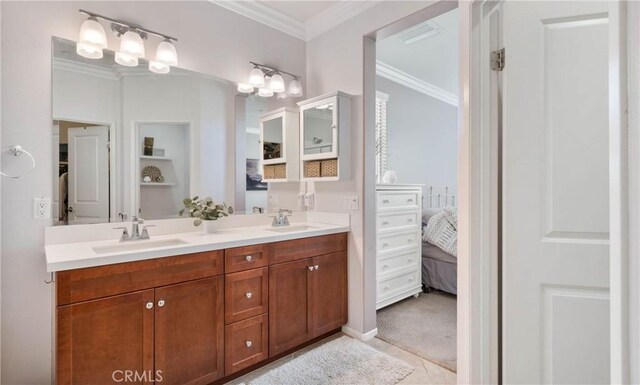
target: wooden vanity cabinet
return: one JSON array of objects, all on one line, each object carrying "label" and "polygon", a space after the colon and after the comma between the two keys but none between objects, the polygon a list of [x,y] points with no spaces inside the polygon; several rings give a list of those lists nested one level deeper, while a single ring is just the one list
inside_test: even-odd
[{"label": "wooden vanity cabinet", "polygon": [[60,385],[83,384],[101,385],[125,381],[123,377],[130,373],[126,383],[193,385],[221,383],[242,371],[251,370],[275,357],[338,329],[347,322],[347,242],[346,233],[274,243],[59,272],[56,276],[56,296],[57,300],[56,383]]}]

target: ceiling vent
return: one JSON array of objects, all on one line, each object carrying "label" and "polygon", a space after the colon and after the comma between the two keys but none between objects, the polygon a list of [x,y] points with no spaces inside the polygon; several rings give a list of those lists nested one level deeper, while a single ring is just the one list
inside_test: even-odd
[{"label": "ceiling vent", "polygon": [[428,38],[432,38],[441,34],[445,31],[440,25],[435,22],[431,21],[426,21],[408,29],[398,34],[398,38],[404,43],[408,45]]}]

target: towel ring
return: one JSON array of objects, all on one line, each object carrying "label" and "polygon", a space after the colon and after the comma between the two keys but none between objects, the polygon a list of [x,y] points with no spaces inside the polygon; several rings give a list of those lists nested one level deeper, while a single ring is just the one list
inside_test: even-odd
[{"label": "towel ring", "polygon": [[11,145],[7,151],[13,156],[17,157],[25,153],[31,160],[32,165],[30,170],[25,173],[21,175],[10,175],[0,171],[0,175],[4,176],[9,178],[16,179],[22,178],[32,173],[36,166],[36,161],[32,154],[25,150],[19,145]]}]

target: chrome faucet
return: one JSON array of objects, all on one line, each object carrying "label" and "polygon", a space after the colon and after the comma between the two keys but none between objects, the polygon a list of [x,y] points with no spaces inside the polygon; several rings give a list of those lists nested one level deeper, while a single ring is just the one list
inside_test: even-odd
[{"label": "chrome faucet", "polygon": [[272,227],[278,227],[289,226],[289,221],[287,215],[292,215],[292,211],[288,209],[280,209],[277,216],[272,216],[273,218]]},{"label": "chrome faucet", "polygon": [[[121,242],[150,239],[150,236],[147,229],[149,227],[154,227],[154,225],[144,225],[144,220],[136,216],[132,217],[132,230],[130,236],[126,227],[116,227],[113,229],[121,229],[123,230],[122,234],[120,238],[120,242]],[[142,226],[142,231],[140,231],[140,226]]]}]

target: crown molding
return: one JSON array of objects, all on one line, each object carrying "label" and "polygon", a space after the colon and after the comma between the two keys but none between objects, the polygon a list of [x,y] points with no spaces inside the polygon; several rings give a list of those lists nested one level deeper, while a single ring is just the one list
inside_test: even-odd
[{"label": "crown molding", "polygon": [[310,18],[306,23],[306,41],[310,40],[360,14],[384,0],[370,0],[366,1],[342,1]]},{"label": "crown molding", "polygon": [[378,60],[376,63],[376,74],[387,79],[437,99],[454,106],[458,107],[458,96],[452,93],[434,85],[398,69]]},{"label": "crown molding", "polygon": [[209,0],[219,6],[249,18],[302,40],[306,40],[306,31],[305,24],[294,18],[276,10],[258,1],[245,1],[223,0]]},{"label": "crown molding", "polygon": [[53,59],[53,69],[62,70],[77,73],[115,81],[119,80],[121,76],[117,71],[93,64],[83,63],[63,58],[55,57]]}]

